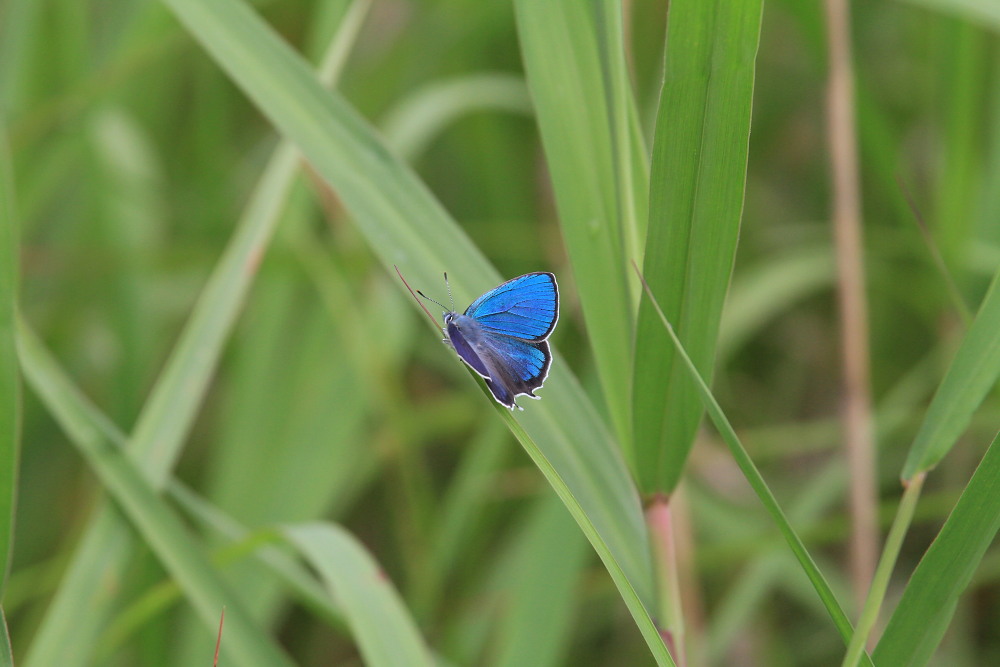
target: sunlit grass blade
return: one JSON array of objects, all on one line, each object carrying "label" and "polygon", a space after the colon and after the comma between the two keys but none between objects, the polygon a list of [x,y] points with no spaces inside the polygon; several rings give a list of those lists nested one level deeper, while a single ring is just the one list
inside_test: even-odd
[{"label": "sunlit grass blade", "polygon": [[[643,272],[701,374],[711,379],[721,313],[733,265],[743,206],[755,64],[761,21],[761,1],[713,2],[682,0],[670,3],[664,77],[653,148],[648,229]],[[642,492],[671,491],[680,479],[702,414],[700,402],[648,299],[643,299],[637,324],[633,405],[636,468]]]},{"label": "sunlit grass blade", "polygon": [[19,257],[18,224],[14,201],[14,182],[3,117],[0,108],[0,595],[4,589],[11,556],[14,527],[17,474],[19,462],[21,415],[20,374],[16,346],[16,320],[20,264]]},{"label": "sunlit grass blade", "polygon": [[[663,312],[648,285],[640,274],[650,302],[669,338],[674,346],[688,376],[709,417],[727,445],[744,476],[782,534],[845,642],[849,642],[854,633],[851,623],[832,590],[799,536],[791,525],[770,489],[739,439],[694,363],[687,354],[681,341]],[[864,664],[870,664],[870,660],[864,655]]]},{"label": "sunlit grass blade", "polygon": [[397,666],[404,667],[434,666],[435,662],[415,623],[388,577],[372,557],[350,533],[336,525],[315,523],[289,526],[284,529],[284,533],[326,582],[331,594],[341,606],[366,664],[375,667]]},{"label": "sunlit grass blade", "polygon": [[874,659],[879,666],[925,665],[930,661],[952,618],[959,598],[965,590],[988,548],[1000,529],[1000,436],[991,444],[944,525],[914,571],[873,655]]},{"label": "sunlit grass blade", "polygon": [[901,475],[906,480],[936,465],[951,449],[967,426],[972,415],[1000,377],[1000,302],[1000,270],[998,270],[984,299],[926,413],[924,420],[911,448]]},{"label": "sunlit grass blade", "polygon": [[[234,0],[165,0],[197,39],[284,134],[296,142],[318,173],[328,181],[385,267],[396,264],[409,281],[418,288],[441,283],[441,271],[448,269],[456,302],[466,303],[500,282],[501,277],[404,163],[391,154],[359,115],[338,93],[323,90],[303,62],[244,4]],[[561,497],[586,515],[587,535],[597,549],[616,563],[615,581],[634,611],[634,597],[649,605],[651,598],[651,573],[647,537],[636,492],[621,458],[602,421],[562,359],[557,354],[539,402],[532,402],[518,417],[519,431],[528,433],[562,479]]]},{"label": "sunlit grass blade", "polygon": [[293,664],[278,646],[250,620],[240,601],[227,587],[194,541],[181,520],[156,493],[149,480],[127,456],[123,442],[112,442],[94,425],[93,408],[69,383],[62,371],[30,330],[19,326],[18,338],[20,355],[28,381],[104,484],[110,494],[179,585],[203,621],[211,628],[216,627],[219,612],[224,605],[228,609],[227,636],[222,653],[236,664],[268,666]]},{"label": "sunlit grass blade", "polygon": [[[181,337],[144,407],[128,446],[158,486],[167,479],[210,383],[217,362],[276,225],[299,166],[299,154],[291,144],[284,144],[275,151],[220,261],[204,289]],[[102,582],[112,581],[128,559],[131,543],[129,529],[111,509],[102,508],[85,532],[61,584],[26,657],[26,667],[46,667],[53,664],[69,667],[85,663],[114,596]],[[343,62],[343,41],[351,42],[359,26],[355,21],[331,43],[321,76],[332,81]]]},{"label": "sunlit grass blade", "polygon": [[[575,0],[544,2],[521,0],[515,4],[523,60],[557,202],[563,235],[573,270],[608,411],[621,445],[629,447],[631,426],[629,414],[634,310],[627,275],[627,253],[625,228],[634,229],[636,225],[625,221],[624,213],[646,208],[636,202],[633,144],[620,137],[619,126],[627,128],[632,116],[631,95],[620,88],[629,87],[622,54],[612,57],[611,50],[621,49],[621,37],[609,39],[615,28],[608,26],[604,15],[622,11],[620,5],[607,9]],[[622,29],[619,15],[616,29]]]}]

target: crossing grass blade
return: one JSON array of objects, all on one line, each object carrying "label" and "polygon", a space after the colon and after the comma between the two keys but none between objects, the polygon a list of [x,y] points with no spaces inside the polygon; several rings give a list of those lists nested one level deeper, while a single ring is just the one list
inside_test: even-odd
[{"label": "crossing grass blade", "polygon": [[[166,482],[207,390],[220,354],[272,235],[298,167],[299,155],[292,145],[283,145],[275,151],[222,257],[201,294],[183,333],[142,411],[128,446],[158,485]],[[105,507],[99,510],[81,539],[62,583],[25,658],[26,667],[46,667],[53,664],[69,667],[85,663],[114,598],[103,582],[110,581],[124,567],[132,548],[130,530],[117,513]],[[342,60],[340,41],[351,39],[352,34],[341,34],[330,46],[324,77],[332,78]],[[89,613],[80,615],[81,607]]]},{"label": "crossing grass blade", "polygon": [[[648,226],[643,274],[702,376],[711,378],[722,308],[732,269],[743,206],[755,64],[761,21],[761,1],[715,2],[680,0],[670,3],[664,77],[654,138]],[[636,470],[642,492],[671,491],[679,480],[703,412],[699,399],[649,300],[644,297],[639,310],[634,367],[633,406]]]},{"label": "crossing grass blade", "polygon": [[[845,642],[849,642],[854,633],[851,623],[823,574],[788,520],[769,487],[739,439],[731,424],[712,394],[710,389],[685,349],[679,337],[668,320],[641,274],[639,274],[651,304],[670,341],[674,347],[688,377],[712,422],[728,447],[745,478],[768,512],[796,558]],[[867,654],[862,654],[862,664],[870,666],[871,660]]]},{"label": "crossing grass blade", "polygon": [[237,596],[231,591],[211,565],[178,516],[161,499],[151,481],[127,455],[123,442],[112,442],[93,423],[96,418],[93,414],[96,410],[73,387],[44,347],[27,327],[20,325],[18,333],[19,352],[28,382],[46,405],[106,487],[109,493],[166,569],[185,592],[186,597],[209,628],[217,627],[219,610],[226,606],[228,616],[223,654],[235,664],[269,667],[294,664],[284,653],[251,619]]},{"label": "crossing grass blade", "polygon": [[[572,441],[563,443],[559,449],[547,448],[543,450],[532,438],[530,433],[505,409],[497,407],[497,411],[501,414],[530,457],[562,500],[597,552],[618,588],[658,665],[675,665],[650,613],[651,606],[646,602],[642,591],[636,589],[627,574],[634,568],[628,563],[619,561],[620,556],[611,549],[601,538],[599,528],[607,520],[614,520],[614,516],[606,518],[603,514],[615,511],[613,507],[587,507],[580,502],[588,500],[588,496],[577,498],[564,476],[568,472],[572,472],[572,456],[565,450],[572,447]],[[619,507],[619,511],[629,509]]]},{"label": "crossing grass blade", "polygon": [[636,237],[635,212],[645,210],[645,179],[639,179],[646,167],[635,168],[637,162],[645,163],[645,155],[634,156],[626,131],[635,114],[621,50],[621,8],[619,3],[588,3],[572,0],[545,2],[519,0],[515,5],[522,54],[555,195],[564,238],[578,288],[586,325],[609,413],[621,445],[629,447],[631,426],[629,414],[634,308],[627,276],[628,254],[637,250],[626,246],[627,239]]},{"label": "crossing grass blade", "polygon": [[333,597],[342,608],[365,663],[374,667],[431,667],[436,663],[407,609],[383,570],[356,538],[338,525],[311,523],[288,526],[283,530],[286,536],[320,574]]},{"label": "crossing grass blade", "polygon": [[892,667],[928,664],[948,627],[956,608],[958,599],[967,587],[988,548],[1000,529],[1000,435],[991,444],[944,525],[914,571],[872,657],[878,665]]},{"label": "crossing grass blade", "polygon": [[[295,141],[314,168],[333,188],[374,252],[387,268],[395,264],[416,287],[440,284],[442,270],[448,269],[456,301],[465,303],[499,283],[501,277],[412,172],[382,144],[371,128],[339,94],[321,88],[306,66],[245,4],[234,0],[164,0],[196,38],[287,138]],[[650,605],[652,588],[648,541],[635,488],[606,428],[565,363],[557,354],[540,401],[532,404],[512,422],[528,434],[558,474],[560,497],[577,508],[576,516],[596,549],[620,568],[613,576],[638,623],[647,622],[641,607]],[[655,633],[646,639],[663,645]]]},{"label": "crossing grass blade", "polygon": [[2,115],[0,115],[0,594],[4,591],[11,554],[11,546],[14,534],[15,506],[19,457],[21,420],[20,374],[16,349],[16,317],[18,297],[19,249],[17,216],[15,211],[13,177]]},{"label": "crossing grass blade", "polygon": [[967,426],[972,415],[995,384],[1000,373],[1000,314],[1000,270],[998,270],[972,324],[966,334],[926,413],[924,420],[911,448],[902,472],[902,478],[906,480],[936,465],[951,449]]}]

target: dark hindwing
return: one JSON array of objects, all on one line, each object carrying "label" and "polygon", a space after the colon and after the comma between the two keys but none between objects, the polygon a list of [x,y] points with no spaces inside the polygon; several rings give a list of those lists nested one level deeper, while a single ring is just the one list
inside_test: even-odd
[{"label": "dark hindwing", "polygon": [[468,316],[474,318],[485,331],[530,341],[541,341],[549,336],[558,321],[558,287],[554,275],[546,271],[526,274],[510,280],[487,292],[474,301],[464,313]]},{"label": "dark hindwing", "polygon": [[536,399],[534,391],[543,386],[551,364],[551,354],[547,341],[530,342],[511,337],[485,333],[483,342],[475,347],[477,355],[489,372],[486,381],[487,385],[498,402],[511,409],[516,408],[515,398],[519,395],[527,395]]}]

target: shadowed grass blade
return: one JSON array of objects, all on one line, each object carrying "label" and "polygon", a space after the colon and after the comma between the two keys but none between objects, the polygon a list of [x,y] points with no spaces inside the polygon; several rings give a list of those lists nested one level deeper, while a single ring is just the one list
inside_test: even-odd
[{"label": "shadowed grass blade", "polygon": [[[761,1],[712,2],[677,0],[670,3],[664,79],[653,146],[648,230],[643,271],[652,290],[702,376],[711,378],[722,308],[730,278],[742,214],[756,55],[760,31]],[[696,391],[647,298],[641,301],[636,338],[633,410],[636,470],[642,492],[671,491],[680,479],[703,411]]]}]

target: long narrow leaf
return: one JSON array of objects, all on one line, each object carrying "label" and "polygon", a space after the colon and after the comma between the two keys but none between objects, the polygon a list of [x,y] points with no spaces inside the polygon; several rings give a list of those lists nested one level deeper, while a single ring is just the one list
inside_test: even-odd
[{"label": "long narrow leaf", "polygon": [[[344,98],[319,86],[306,66],[246,5],[236,0],[164,0],[199,41],[285,135],[295,141],[316,169],[334,188],[376,254],[387,265],[397,264],[416,286],[439,284],[444,268],[452,277],[456,301],[467,303],[500,280],[496,271],[405,164],[390,153]],[[614,578],[624,595],[637,595],[645,606],[651,603],[651,572],[647,539],[637,495],[617,448],[572,374],[557,354],[540,402],[529,405],[517,418],[565,483],[563,501],[576,503],[594,528],[587,534],[598,551],[612,555],[624,574]]]},{"label": "long narrow leaf", "polygon": [[618,137],[617,124],[627,128],[630,98],[611,81],[626,78],[623,58],[611,59],[610,51],[621,48],[620,37],[612,43],[607,36],[616,32],[603,23],[599,30],[594,4],[575,0],[544,2],[521,0],[515,3],[521,49],[559,211],[560,220],[606,402],[620,442],[627,447],[630,441],[629,394],[634,317],[627,278],[625,228],[635,229],[623,221],[622,211],[634,211],[640,206],[634,202],[632,144]]},{"label": "long narrow leaf", "polygon": [[[223,256],[209,280],[174,351],[141,414],[129,445],[145,470],[161,486],[170,473],[203,398],[226,340],[278,221],[284,201],[298,170],[298,154],[294,147],[286,143],[276,150]],[[116,512],[106,508],[99,511],[84,535],[25,660],[26,667],[47,667],[55,664],[66,667],[85,664],[113,599],[113,590],[106,585],[123,568],[132,546],[129,530]],[[323,76],[332,80],[343,62],[343,35],[333,41],[327,54]]]},{"label": "long narrow leaf", "polygon": [[976,569],[1000,528],[1000,435],[991,444],[948,519],[914,571],[873,655],[876,664],[882,666],[927,665],[943,636],[955,611],[959,597],[967,587]]},{"label": "long narrow leaf", "polygon": [[14,205],[13,175],[2,120],[0,115],[0,594],[4,591],[10,559],[13,535],[21,419],[20,382],[16,346],[16,329],[15,322],[17,305],[19,261],[18,228]]},{"label": "long narrow leaf", "polygon": [[28,382],[47,406],[149,546],[184,591],[186,596],[206,624],[214,625],[222,608],[227,608],[226,637],[222,652],[235,664],[268,667],[294,664],[283,652],[251,619],[241,602],[212,567],[176,513],[167,506],[155,491],[150,481],[128,457],[122,443],[108,440],[87,415],[92,409],[68,382],[56,363],[30,330],[22,326],[18,333],[19,351]]},{"label": "long narrow leaf", "polygon": [[[731,273],[743,206],[755,61],[760,32],[761,0],[718,1],[676,0],[670,3],[664,79],[653,146],[648,233],[643,270],[650,286],[702,376],[711,378],[722,308]],[[636,342],[633,415],[637,473],[642,492],[671,491],[679,481],[702,414],[699,398],[647,298],[640,305]]]},{"label": "long narrow leaf", "polygon": [[[688,377],[711,420],[727,445],[741,471],[782,534],[844,640],[847,644],[853,635],[853,627],[831,588],[802,541],[791,525],[770,489],[739,439],[704,379],[699,372],[648,286],[643,280],[651,304],[676,351]],[[863,654],[863,665],[871,664],[869,657]]]},{"label": "long narrow leaf", "polygon": [[1000,376],[1000,270],[998,270],[973,322],[962,342],[926,413],[924,420],[911,448],[902,472],[902,479],[910,479],[916,474],[934,466],[948,453],[966,427],[972,415]]},{"label": "long narrow leaf", "polygon": [[435,662],[412,618],[395,589],[384,572],[371,556],[350,533],[337,525],[316,523],[291,526],[284,528],[285,535],[318,571],[345,614],[366,664],[375,667],[406,667],[433,666]]}]

